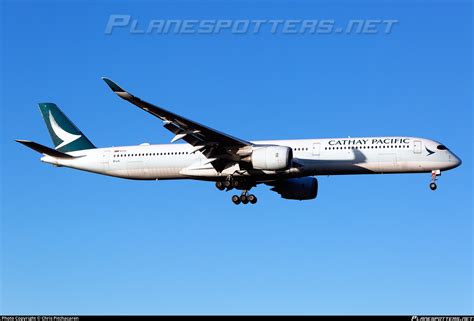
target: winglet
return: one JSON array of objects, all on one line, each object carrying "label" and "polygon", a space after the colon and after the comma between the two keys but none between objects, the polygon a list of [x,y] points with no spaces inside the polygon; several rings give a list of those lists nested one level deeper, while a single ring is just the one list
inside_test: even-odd
[{"label": "winglet", "polygon": [[110,79],[106,77],[102,77],[102,78],[114,93],[115,93],[120,97],[127,100],[128,99],[133,97],[132,95],[123,89],[113,81]]},{"label": "winglet", "polygon": [[102,77],[102,78],[106,83],[112,90],[112,91],[117,92],[125,92],[125,90],[124,90],[114,82],[110,79],[106,77]]}]

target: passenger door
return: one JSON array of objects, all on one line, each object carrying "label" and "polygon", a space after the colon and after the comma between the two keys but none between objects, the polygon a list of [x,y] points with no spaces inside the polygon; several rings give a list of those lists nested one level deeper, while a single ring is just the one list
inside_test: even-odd
[{"label": "passenger door", "polygon": [[104,150],[103,154],[102,155],[101,163],[103,170],[108,171],[110,169],[110,165],[111,151],[109,150]]},{"label": "passenger door", "polygon": [[415,140],[414,143],[414,153],[417,154],[421,153],[422,151],[422,142],[419,140]]}]

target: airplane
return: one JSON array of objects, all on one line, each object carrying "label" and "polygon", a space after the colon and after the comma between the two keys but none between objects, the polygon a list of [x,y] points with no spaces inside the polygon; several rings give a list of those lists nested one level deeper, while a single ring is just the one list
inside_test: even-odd
[{"label": "airplane", "polygon": [[[430,190],[437,190],[436,182],[441,172],[458,167],[462,160],[444,145],[434,140],[408,136],[328,138],[316,139],[248,141],[221,132],[144,101],[123,89],[110,79],[103,76],[105,82],[115,94],[161,120],[164,127],[174,134],[170,144],[143,144],[132,146],[97,148],[67,117],[54,103],[40,103],[39,107],[54,145],[55,149],[27,140],[15,140],[20,143],[42,154],[41,161],[51,164],[125,179],[148,180],[191,179],[214,182],[219,190],[241,190],[241,195],[234,195],[230,198],[234,204],[255,204],[258,197],[248,192],[259,184],[266,184],[283,198],[293,200],[305,200],[316,199],[318,192],[317,176],[338,175],[399,173],[431,173]],[[173,144],[181,139],[186,144]]]}]

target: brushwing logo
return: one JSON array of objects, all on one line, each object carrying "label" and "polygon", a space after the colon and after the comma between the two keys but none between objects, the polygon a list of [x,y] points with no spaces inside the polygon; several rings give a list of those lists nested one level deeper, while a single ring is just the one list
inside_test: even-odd
[{"label": "brushwing logo", "polygon": [[62,140],[62,143],[58,145],[55,149],[58,149],[69,144],[74,141],[82,137],[82,135],[78,135],[72,134],[66,131],[59,126],[52,114],[50,110],[49,113],[49,120],[53,131],[58,138]]},{"label": "brushwing logo", "polygon": [[435,152],[429,149],[425,146],[425,148],[428,153],[427,157],[428,156],[429,156],[435,153]]}]

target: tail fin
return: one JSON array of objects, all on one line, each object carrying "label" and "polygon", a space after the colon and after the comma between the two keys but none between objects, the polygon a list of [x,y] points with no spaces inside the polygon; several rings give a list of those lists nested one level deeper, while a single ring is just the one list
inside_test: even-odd
[{"label": "tail fin", "polygon": [[53,142],[57,151],[62,152],[68,152],[96,148],[86,136],[80,131],[54,103],[40,103],[39,107]]}]

